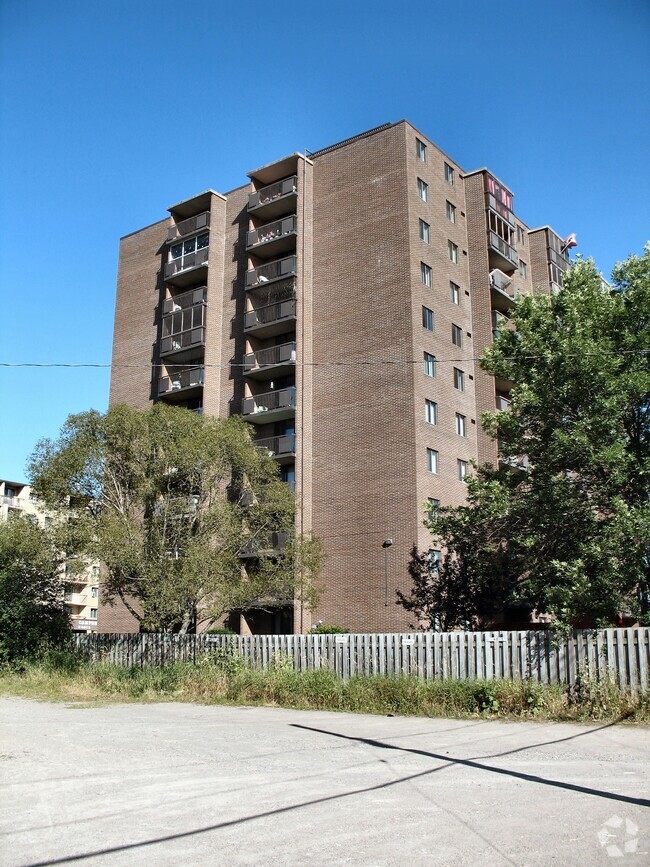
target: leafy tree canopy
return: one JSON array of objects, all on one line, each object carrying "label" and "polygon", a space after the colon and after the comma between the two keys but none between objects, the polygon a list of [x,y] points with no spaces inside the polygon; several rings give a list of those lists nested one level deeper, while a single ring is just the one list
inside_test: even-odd
[{"label": "leafy tree canopy", "polygon": [[[650,564],[650,244],[641,257],[632,256],[614,269],[612,286],[603,282],[592,261],[577,261],[565,276],[563,289],[557,295],[522,295],[512,312],[517,331],[503,330],[484,354],[480,365],[490,374],[513,383],[510,410],[484,414],[482,426],[499,443],[499,467],[481,466],[468,480],[468,505],[429,512],[427,524],[447,552],[440,570],[408,599],[426,603],[424,618],[450,614],[448,626],[489,622],[513,607],[551,614],[558,626],[568,628],[579,623],[611,624],[621,611],[647,622]],[[452,611],[444,598],[450,586],[463,586],[464,601],[460,611]],[[527,456],[527,471],[514,468]]]},{"label": "leafy tree canopy", "polygon": [[55,532],[40,529],[25,518],[17,517],[0,524],[0,662],[12,663],[23,659],[37,656],[44,651],[61,646],[70,637],[70,626],[63,602],[63,563],[60,553],[59,541]]},{"label": "leafy tree canopy", "polygon": [[313,605],[311,576],[319,569],[319,544],[293,537],[295,501],[289,487],[280,481],[276,464],[270,456],[252,443],[247,425],[238,416],[226,419],[210,418],[159,403],[145,412],[126,406],[112,406],[105,415],[92,411],[69,417],[56,441],[44,440],[37,447],[29,466],[35,492],[52,508],[72,511],[68,543],[70,548],[102,560],[108,569],[102,592],[109,602],[120,598],[145,630],[180,628],[182,632],[236,609],[293,601],[297,592]]}]

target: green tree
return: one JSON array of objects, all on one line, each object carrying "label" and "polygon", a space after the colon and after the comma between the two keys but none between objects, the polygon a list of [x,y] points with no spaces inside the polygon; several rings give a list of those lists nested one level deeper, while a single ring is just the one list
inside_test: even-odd
[{"label": "green tree", "polygon": [[[647,622],[650,575],[650,244],[641,257],[632,256],[614,269],[612,287],[603,282],[592,261],[578,261],[566,275],[563,289],[556,295],[521,296],[513,311],[516,331],[504,330],[485,353],[480,364],[489,374],[514,382],[510,410],[484,414],[482,425],[499,444],[500,465],[480,467],[468,481],[468,505],[456,509],[444,508],[428,516],[430,531],[448,550],[439,580],[450,584],[464,574],[471,595],[474,620],[483,623],[514,606],[551,614],[557,625],[566,628],[581,622],[611,624],[619,612],[626,611]],[[525,455],[527,470],[518,469]]]},{"label": "green tree", "polygon": [[287,485],[281,482],[275,461],[252,443],[248,426],[238,417],[219,420],[160,404],[144,412],[125,406],[112,406],[105,415],[93,411],[69,417],[57,440],[40,442],[29,465],[35,491],[52,509],[72,510],[68,544],[72,550],[103,560],[107,570],[102,596],[110,603],[119,598],[145,629],[189,631],[230,611],[262,604],[270,606],[293,599],[298,592],[308,606],[313,603],[313,573],[295,569],[293,552],[318,545],[293,538],[295,500]]},{"label": "green tree", "polygon": [[70,626],[63,602],[63,561],[55,531],[42,530],[23,517],[16,517],[0,525],[0,662],[11,663],[24,659],[36,657],[43,652],[64,645],[70,635]]}]

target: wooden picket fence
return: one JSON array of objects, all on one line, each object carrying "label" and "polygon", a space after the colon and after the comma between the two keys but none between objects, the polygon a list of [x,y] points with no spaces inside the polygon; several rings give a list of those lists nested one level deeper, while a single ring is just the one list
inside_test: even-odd
[{"label": "wooden picket fence", "polygon": [[218,651],[237,653],[249,667],[264,669],[287,663],[299,671],[326,668],[334,671],[343,679],[356,675],[410,675],[425,679],[530,679],[545,683],[572,685],[585,676],[601,681],[610,680],[621,688],[637,692],[648,690],[650,666],[650,628],[580,630],[565,638],[548,631],[473,632],[390,634],[303,635],[262,635],[250,636],[150,634],[75,634],[75,648],[92,659],[125,666],[160,667],[179,662],[196,662],[201,656]]}]

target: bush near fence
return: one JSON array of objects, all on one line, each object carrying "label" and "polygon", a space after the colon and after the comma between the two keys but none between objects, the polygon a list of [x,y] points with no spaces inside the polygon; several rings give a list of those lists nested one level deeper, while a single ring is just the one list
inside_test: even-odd
[{"label": "bush near fence", "polygon": [[567,636],[541,631],[318,635],[258,635],[254,636],[149,634],[78,634],[74,636],[75,650],[91,659],[124,666],[163,667],[179,662],[196,662],[203,656],[217,651],[237,654],[248,667],[259,669],[271,668],[281,660],[298,671],[330,669],[344,680],[355,675],[414,675],[421,679],[526,680],[573,686],[586,676],[602,682],[611,681],[623,690],[646,692],[649,686],[650,656],[650,628],[578,630]]}]

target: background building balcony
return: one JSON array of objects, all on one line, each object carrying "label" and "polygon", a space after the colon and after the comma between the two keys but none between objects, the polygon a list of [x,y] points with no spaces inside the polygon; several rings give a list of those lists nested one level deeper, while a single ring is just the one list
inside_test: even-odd
[{"label": "background building balcony", "polygon": [[248,232],[246,247],[248,251],[253,251],[258,257],[271,257],[295,249],[295,243],[297,227],[296,215],[291,215],[282,219],[261,226]]},{"label": "background building balcony", "polygon": [[294,175],[261,188],[249,195],[248,211],[256,215],[270,219],[287,213],[291,210],[295,210],[297,195],[297,177]]},{"label": "background building balcony", "polygon": [[249,421],[256,424],[265,424],[290,418],[295,415],[295,399],[296,391],[295,386],[244,398],[242,402],[242,415]]},{"label": "background building balcony", "polygon": [[174,399],[177,395],[182,399],[199,394],[203,386],[204,376],[204,367],[197,366],[170,374],[159,379],[158,386],[158,396],[168,399]]},{"label": "background building balcony", "polygon": [[202,267],[207,267],[209,252],[209,247],[204,247],[194,252],[188,253],[170,261],[165,266],[164,273],[165,279],[178,285],[182,285],[190,282],[196,279],[195,270]]},{"label": "background building balcony", "polygon": [[493,269],[490,274],[491,305],[494,310],[507,313],[514,305],[517,295],[517,291],[512,280],[512,278],[499,269]]},{"label": "background building balcony", "polygon": [[294,298],[263,306],[245,313],[244,331],[259,337],[271,337],[288,331],[292,323],[296,322],[296,300]]},{"label": "background building balcony", "polygon": [[279,464],[290,463],[295,460],[295,434],[287,434],[258,440],[254,441],[256,446],[269,452]]},{"label": "background building balcony", "polygon": [[488,234],[488,239],[490,266],[506,272],[513,272],[518,266],[519,258],[516,250],[495,232],[489,229]]},{"label": "background building balcony", "polygon": [[259,287],[274,281],[295,275],[297,270],[297,257],[293,255],[261,265],[246,272],[246,289],[248,290]]},{"label": "background building balcony", "polygon": [[288,374],[292,371],[296,363],[296,342],[292,342],[262,349],[245,355],[244,360],[244,375],[261,379],[267,379]]},{"label": "background building balcony", "polygon": [[288,538],[288,533],[283,531],[271,532],[270,546],[265,546],[263,542],[254,538],[243,544],[239,552],[239,557],[243,559],[253,559],[261,557],[278,556],[282,553],[286,546]]},{"label": "background building balcony", "polygon": [[168,242],[208,227],[210,226],[210,211],[206,211],[176,223],[168,229]]}]

